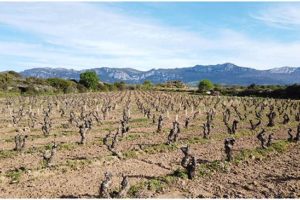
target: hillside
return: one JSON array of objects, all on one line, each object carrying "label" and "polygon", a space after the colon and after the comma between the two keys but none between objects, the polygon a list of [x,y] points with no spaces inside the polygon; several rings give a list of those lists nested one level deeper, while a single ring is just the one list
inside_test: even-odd
[{"label": "hillside", "polygon": [[[88,70],[94,70],[99,76],[102,81],[111,83],[118,81],[123,81],[127,83],[142,83],[146,80],[150,80],[154,83],[160,83],[172,80],[178,80],[191,85],[195,85],[200,79],[209,79],[215,83],[234,85],[248,85],[252,83],[259,84],[276,84],[280,85],[300,83],[300,68],[287,67],[268,69],[270,70],[259,70],[239,66],[229,63],[223,63],[225,64],[209,65],[198,65],[191,67],[168,69],[152,69],[148,71],[141,71],[129,68],[108,68],[106,67],[90,69]],[[33,68],[20,72],[23,76],[27,77],[50,78],[55,77],[69,79],[74,79],[78,80],[81,73],[87,70],[78,70],[59,68]]]}]

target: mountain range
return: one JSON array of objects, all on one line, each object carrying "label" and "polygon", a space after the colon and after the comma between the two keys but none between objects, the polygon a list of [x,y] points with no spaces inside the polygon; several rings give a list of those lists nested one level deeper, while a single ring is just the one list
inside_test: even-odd
[{"label": "mountain range", "polygon": [[251,68],[243,67],[230,63],[223,63],[225,64],[209,65],[197,65],[190,67],[167,69],[153,69],[146,71],[141,71],[130,68],[111,68],[105,67],[81,70],[77,70],[61,68],[35,68],[22,71],[19,73],[26,77],[49,78],[55,77],[67,79],[72,79],[79,80],[80,74],[81,73],[87,70],[92,70],[96,72],[102,82],[110,82],[122,81],[133,84],[138,83],[142,83],[146,80],[150,80],[154,83],[160,83],[172,80],[180,80],[190,85],[196,85],[201,79],[208,79],[215,83],[230,85],[248,85],[253,83],[258,84],[276,84],[280,85],[300,83],[300,67],[287,67],[275,68],[267,70],[259,70]]}]

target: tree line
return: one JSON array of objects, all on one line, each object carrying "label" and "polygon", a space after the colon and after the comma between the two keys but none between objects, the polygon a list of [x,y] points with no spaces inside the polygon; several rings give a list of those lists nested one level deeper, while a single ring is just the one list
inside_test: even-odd
[{"label": "tree line", "polygon": [[198,85],[198,92],[202,94],[204,94],[208,92],[218,92],[218,94],[230,96],[248,96],[259,97],[272,98],[295,99],[300,99],[300,86],[299,84],[287,85],[257,85],[253,83],[248,86],[229,86],[217,84],[212,83],[210,80],[204,79],[206,80],[201,80]]}]

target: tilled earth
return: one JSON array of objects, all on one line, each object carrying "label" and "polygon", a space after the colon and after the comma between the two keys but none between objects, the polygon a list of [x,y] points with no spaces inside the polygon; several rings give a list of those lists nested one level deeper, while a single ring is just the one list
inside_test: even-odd
[{"label": "tilled earth", "polygon": [[158,198],[172,198],[175,190],[177,197],[210,198],[216,197],[219,198],[299,198],[300,194],[300,172],[299,168],[300,164],[299,158],[300,148],[300,144],[292,145],[286,153],[282,154],[269,154],[265,160],[253,160],[237,165],[231,165],[228,173],[216,173],[208,177],[196,179],[192,181],[188,180],[179,181],[177,185],[170,188],[162,194],[155,196]]},{"label": "tilled earth", "polygon": [[[102,120],[102,124],[95,124],[87,136],[87,143],[83,145],[77,144],[80,138],[77,127],[71,126],[63,128],[61,124],[68,124],[68,117],[60,117],[58,112],[51,116],[54,123],[50,136],[44,138],[40,125],[31,130],[24,152],[13,152],[16,128],[12,126],[11,120],[8,114],[1,115],[0,128],[0,198],[42,198],[78,197],[93,198],[98,197],[100,184],[104,177],[104,172],[111,172],[113,176],[112,190],[118,189],[122,174],[128,175],[130,184],[133,187],[145,182],[168,176],[178,169],[182,170],[180,163],[183,156],[180,147],[189,144],[193,154],[198,159],[208,162],[219,161],[227,166],[225,171],[214,171],[190,180],[186,178],[175,177],[173,181],[162,185],[154,186],[155,189],[140,187],[141,191],[127,194],[131,197],[182,198],[222,197],[227,198],[300,198],[300,144],[294,143],[288,143],[285,151],[269,151],[262,157],[250,156],[240,162],[224,163],[224,139],[229,136],[222,120],[222,110],[218,110],[211,134],[209,139],[202,139],[202,125],[207,118],[204,111],[195,119],[191,120],[189,128],[185,130],[183,126],[186,113],[182,110],[177,113],[170,111],[168,118],[165,118],[162,133],[156,133],[157,124],[153,124],[151,119],[147,119],[138,109],[135,103],[136,96],[132,95],[131,114],[129,122],[130,130],[125,137],[120,139],[116,148],[125,155],[124,159],[119,159],[108,151],[102,141],[110,129],[114,133],[119,126],[119,121],[122,116],[123,104],[111,112],[107,120]],[[260,129],[250,132],[248,120],[239,122],[237,133],[233,137],[237,138],[234,147],[234,157],[239,155],[242,150],[254,150],[260,147],[256,135]],[[276,142],[286,141],[288,128],[296,129],[298,124],[292,120],[287,124],[278,123],[272,128],[265,127],[268,119],[264,119],[262,126],[270,133],[274,133]],[[46,147],[55,139],[59,146],[54,162],[54,166],[47,168],[42,165],[42,156]],[[178,142],[172,146],[164,145],[173,122],[177,115],[182,127]],[[25,127],[27,122],[23,120],[18,127]],[[188,115],[192,115],[192,111],[188,110]],[[38,118],[42,122],[42,114]],[[158,111],[152,111],[158,115]]]}]

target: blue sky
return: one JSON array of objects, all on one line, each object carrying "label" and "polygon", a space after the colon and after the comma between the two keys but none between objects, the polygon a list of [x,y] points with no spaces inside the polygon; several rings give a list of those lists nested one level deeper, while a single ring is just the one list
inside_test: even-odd
[{"label": "blue sky", "polygon": [[167,2],[139,3],[120,2],[116,3],[94,2],[70,2],[66,3],[60,2],[34,2],[10,3],[0,2],[0,71],[9,70],[19,71],[35,67],[61,67],[77,69],[100,67],[130,67],[141,70],[147,70],[153,68],[189,67],[198,64],[215,64],[229,62],[242,66],[260,69],[266,69],[285,66],[300,67],[300,3],[242,2],[193,2],[189,3],[177,2],[171,3]]}]

